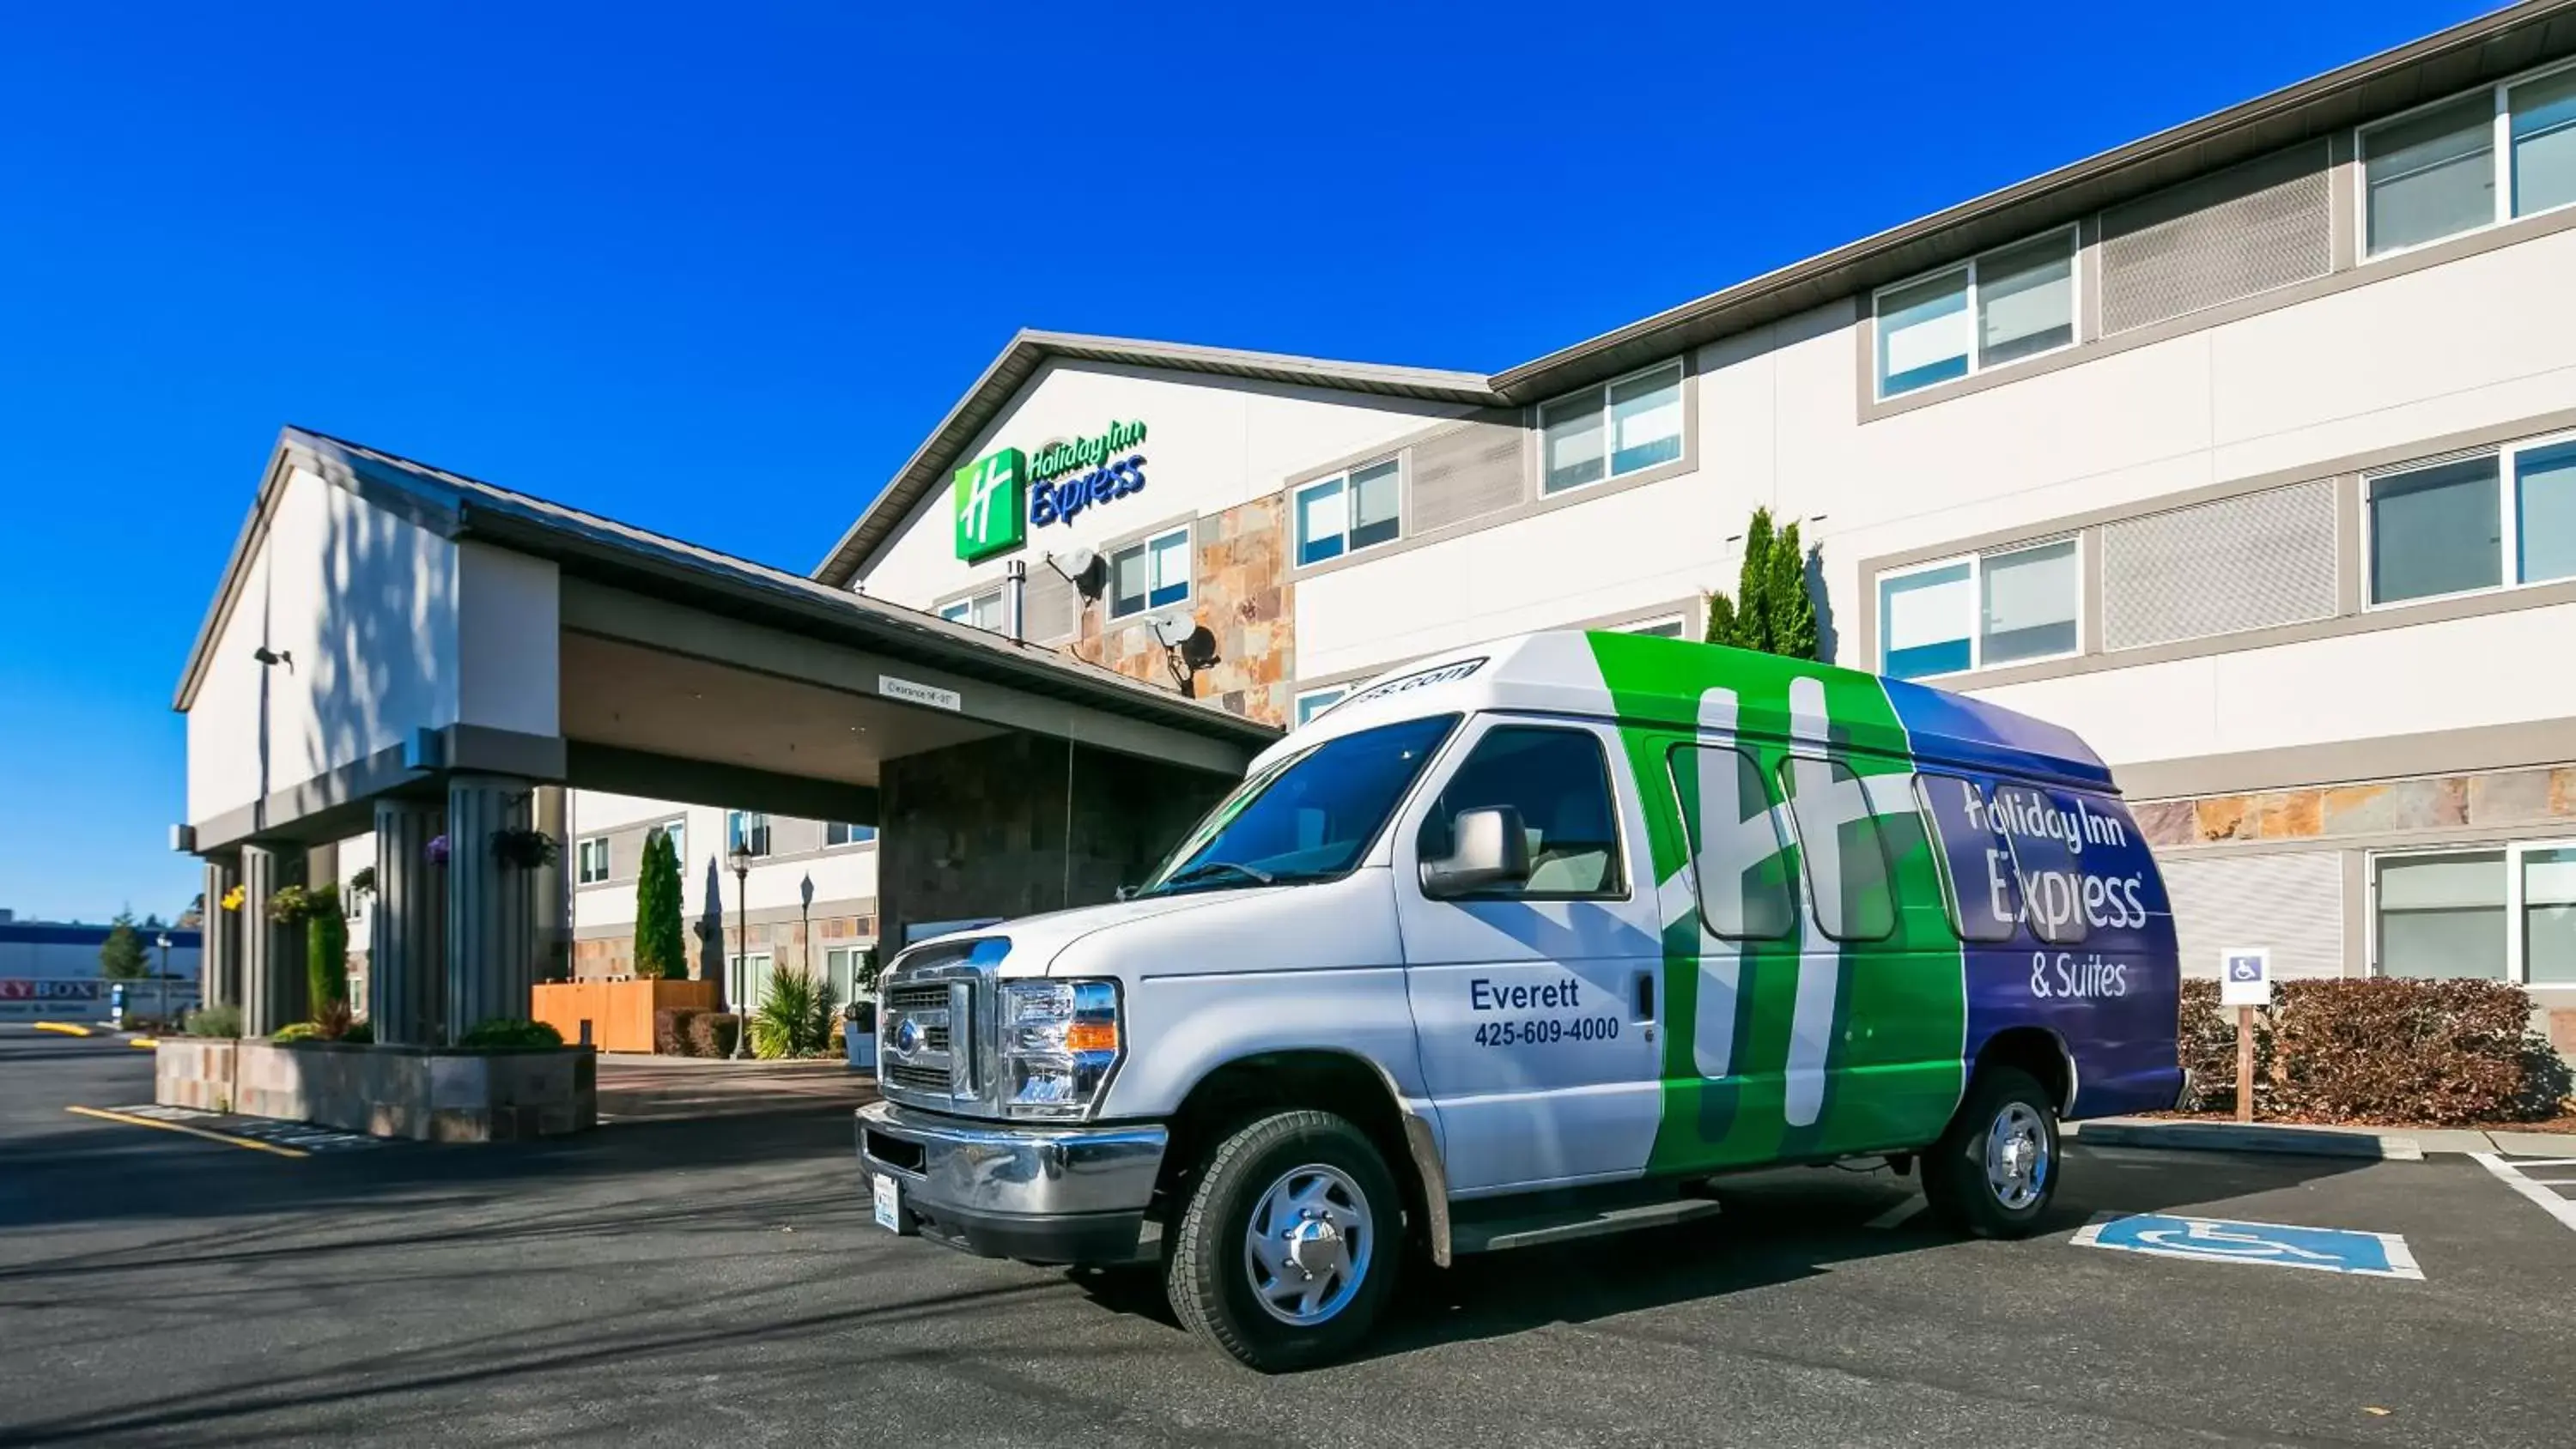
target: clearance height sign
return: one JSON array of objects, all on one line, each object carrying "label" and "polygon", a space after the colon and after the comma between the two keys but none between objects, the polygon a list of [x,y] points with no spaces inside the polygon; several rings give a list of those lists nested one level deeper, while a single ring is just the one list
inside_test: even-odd
[{"label": "clearance height sign", "polygon": [[971,562],[1024,546],[1029,527],[1070,521],[1089,508],[1140,492],[1145,485],[1143,445],[1147,432],[1144,422],[1113,422],[1100,434],[1051,443],[1030,456],[1015,448],[996,451],[957,471],[952,488],[957,558]]}]

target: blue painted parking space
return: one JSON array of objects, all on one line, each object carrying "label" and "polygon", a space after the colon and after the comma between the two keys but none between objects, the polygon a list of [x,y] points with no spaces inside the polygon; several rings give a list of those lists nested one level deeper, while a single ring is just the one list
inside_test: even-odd
[{"label": "blue painted parking space", "polygon": [[2423,1280],[2423,1275],[2401,1234],[2227,1220],[2168,1214],[2103,1215],[2075,1234],[2074,1245],[2201,1261],[2303,1269],[2367,1277]]}]

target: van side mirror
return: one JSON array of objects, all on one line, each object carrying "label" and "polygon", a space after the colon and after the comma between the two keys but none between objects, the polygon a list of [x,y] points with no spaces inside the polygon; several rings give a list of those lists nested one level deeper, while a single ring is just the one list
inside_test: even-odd
[{"label": "van side mirror", "polygon": [[1443,859],[1421,861],[1422,890],[1429,899],[1449,899],[1527,882],[1531,868],[1527,841],[1519,811],[1513,806],[1464,809],[1453,820],[1451,853]]}]

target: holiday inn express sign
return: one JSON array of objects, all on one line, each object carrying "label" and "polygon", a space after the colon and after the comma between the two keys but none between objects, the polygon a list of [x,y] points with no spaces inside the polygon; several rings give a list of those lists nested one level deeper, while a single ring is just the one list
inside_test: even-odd
[{"label": "holiday inn express sign", "polygon": [[1047,444],[1031,456],[1014,447],[999,450],[956,472],[953,495],[957,557],[971,562],[1023,546],[1028,526],[1070,521],[1087,508],[1141,491],[1145,483],[1143,454],[1130,451],[1141,446],[1148,432],[1143,421],[1113,422],[1100,434]]}]

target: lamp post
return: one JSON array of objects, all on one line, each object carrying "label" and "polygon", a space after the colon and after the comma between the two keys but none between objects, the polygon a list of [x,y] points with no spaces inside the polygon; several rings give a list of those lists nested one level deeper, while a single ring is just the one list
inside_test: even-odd
[{"label": "lamp post", "polygon": [[161,955],[160,968],[156,982],[156,1020],[167,1023],[167,982],[169,978],[169,954],[173,943],[167,932],[157,934],[156,943]]},{"label": "lamp post", "polygon": [[729,979],[735,983],[733,1004],[738,1021],[736,1038],[731,1056],[741,1060],[746,1054],[744,1048],[749,1029],[748,977],[749,969],[748,957],[747,878],[753,856],[747,841],[737,838],[730,853],[730,861],[737,880],[737,918],[736,937],[739,949]]},{"label": "lamp post", "polygon": [[811,963],[810,913],[811,904],[814,894],[814,885],[808,872],[800,881],[800,923],[801,967],[808,978],[812,978]]}]

